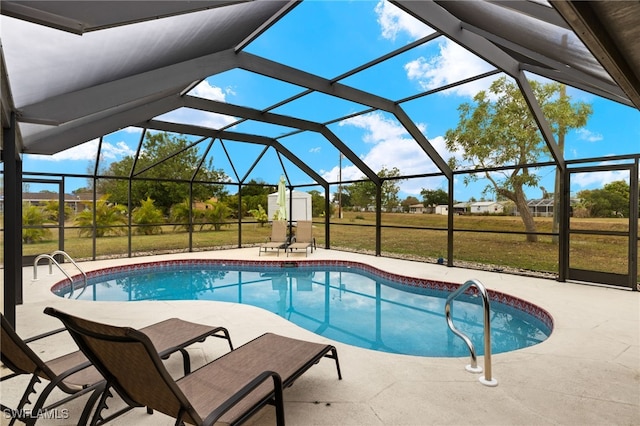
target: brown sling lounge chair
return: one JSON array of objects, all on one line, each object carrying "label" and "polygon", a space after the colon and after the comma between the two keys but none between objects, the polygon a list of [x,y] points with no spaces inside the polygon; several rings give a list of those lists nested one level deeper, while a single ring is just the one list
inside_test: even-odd
[{"label": "brown sling lounge chair", "polygon": [[277,424],[284,425],[283,388],[289,386],[301,375],[325,356],[335,360],[340,380],[341,376],[336,349],[330,345],[309,342],[267,333],[207,364],[182,378],[175,380],[170,376],[160,359],[151,341],[144,332],[124,327],[116,327],[79,318],[48,307],[45,312],[60,319],[65,325],[79,346],[107,380],[107,387],[111,387],[130,405],[147,407],[163,413],[176,419],[176,424],[212,425],[218,421],[224,424],[240,424],[266,404],[275,404]]},{"label": "brown sling lounge chair", "polygon": [[315,247],[315,239],[312,233],[312,221],[297,221],[296,234],[295,238],[293,242],[287,246],[288,251],[287,255],[294,250],[303,249],[305,250],[305,256],[307,256],[309,247],[312,254]]},{"label": "brown sling lounge chair", "polygon": [[276,250],[278,257],[280,249],[286,249],[288,243],[287,232],[287,222],[283,220],[274,220],[272,223],[272,232],[271,236],[268,241],[264,243],[260,246],[259,255],[264,251],[265,253],[269,250]]},{"label": "brown sling lounge chair", "polygon": [[[31,379],[15,410],[2,403],[3,414],[12,416],[9,425],[19,420],[29,425],[35,424],[39,413],[54,409],[73,399],[90,392],[95,392],[90,397],[80,418],[79,424],[86,423],[91,410],[97,399],[102,394],[107,382],[80,350],[44,362],[27,344],[67,330],[62,328],[24,340],[19,337],[7,319],[2,314],[1,355],[2,363],[11,370],[12,374],[2,377],[0,382],[25,374],[32,375]],[[183,366],[185,375],[190,372],[190,358],[185,348],[210,336],[227,339],[231,351],[233,347],[228,332],[225,328],[192,323],[174,318],[159,322],[142,329],[150,338],[158,352],[158,357],[165,359],[175,352],[181,352],[183,356]],[[69,395],[47,406],[44,405],[49,395],[56,387]],[[49,382],[38,395],[34,405],[29,400],[35,392],[35,385],[44,379]],[[120,411],[108,417],[108,419],[98,419],[105,422],[124,412]]]}]

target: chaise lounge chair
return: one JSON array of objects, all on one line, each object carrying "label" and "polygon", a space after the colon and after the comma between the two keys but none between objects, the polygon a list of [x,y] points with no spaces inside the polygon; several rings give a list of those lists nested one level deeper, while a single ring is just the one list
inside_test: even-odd
[{"label": "chaise lounge chair", "polygon": [[[103,394],[106,384],[104,378],[81,351],[76,351],[45,362],[30,348],[28,344],[67,330],[62,328],[24,340],[19,337],[7,319],[1,314],[2,331],[1,336],[1,362],[13,372],[0,380],[4,381],[18,376],[27,374],[32,376],[15,410],[1,403],[3,414],[11,417],[10,426],[17,420],[33,426],[38,419],[38,414],[54,409],[73,399],[90,392],[94,392],[90,397],[80,418],[79,424],[85,424],[98,397]],[[231,351],[233,346],[227,330],[222,327],[215,327],[193,323],[173,318],[140,329],[150,338],[158,352],[158,357],[164,359],[179,351],[183,356],[184,375],[190,372],[190,358],[185,348],[196,342],[200,342],[211,336],[227,339]],[[56,387],[68,395],[68,396],[47,406],[44,405],[49,395]],[[48,385],[40,392],[34,405],[28,400],[36,392],[35,387],[42,379],[49,381]],[[105,422],[131,408],[112,414],[108,419],[99,419]]]},{"label": "chaise lounge chair", "polygon": [[296,234],[294,239],[292,243],[287,246],[288,251],[287,255],[295,250],[305,250],[305,256],[309,255],[308,254],[308,249],[311,248],[311,254],[316,246],[315,239],[312,234],[312,221],[298,221],[297,224]]},{"label": "chaise lounge chair", "polygon": [[264,250],[265,254],[268,250],[276,250],[278,257],[280,249],[286,249],[288,243],[287,232],[287,222],[283,220],[274,220],[272,223],[272,232],[271,236],[267,242],[263,243],[260,247],[259,256]]},{"label": "chaise lounge chair", "polygon": [[267,333],[207,364],[182,378],[175,380],[170,376],[158,355],[152,342],[144,332],[125,327],[117,327],[94,322],[67,314],[52,308],[47,308],[45,312],[60,319],[65,325],[80,347],[106,379],[108,388],[112,388],[131,406],[146,406],[176,419],[176,425],[187,423],[198,425],[212,425],[218,421],[225,424],[240,424],[267,404],[275,404],[277,424],[284,425],[283,388],[292,385],[295,380],[324,357],[335,359],[339,380],[341,375],[336,348],[330,345],[309,342]]}]

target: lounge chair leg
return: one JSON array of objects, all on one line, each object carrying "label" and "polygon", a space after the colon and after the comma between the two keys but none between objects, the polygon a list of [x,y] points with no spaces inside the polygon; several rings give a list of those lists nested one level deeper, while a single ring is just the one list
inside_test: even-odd
[{"label": "lounge chair leg", "polygon": [[227,329],[221,329],[223,330],[219,330],[223,333],[223,335],[213,334],[212,336],[227,340],[231,351],[233,351],[233,346],[229,333]]},{"label": "lounge chair leg", "polygon": [[276,422],[277,426],[285,426],[285,417],[283,397],[283,385],[280,377],[276,375],[273,375],[274,389],[274,402],[276,413]]},{"label": "lounge chair leg", "polygon": [[[47,385],[41,392],[37,402],[33,405],[31,409],[31,413],[37,413],[41,412],[47,399],[49,395],[58,385],[58,381],[54,380]],[[37,414],[33,414],[24,422],[28,425],[35,425],[37,418],[38,420]]]},{"label": "lounge chair leg", "polygon": [[78,425],[86,425],[89,420],[89,417],[94,406],[96,402],[102,395],[106,389],[106,385],[102,385],[97,387],[92,393],[85,406],[82,412],[81,416],[79,420]]},{"label": "lounge chair leg", "polygon": [[21,412],[24,407],[27,403],[30,403],[29,398],[30,394],[36,394],[35,387],[36,384],[42,382],[35,371],[33,375],[21,399],[18,404],[16,411]]},{"label": "lounge chair leg", "polygon": [[335,360],[336,364],[337,371],[339,380],[342,380],[341,370],[340,367],[336,348],[332,348],[331,351],[331,355],[328,354],[324,356]]},{"label": "lounge chair leg", "polygon": [[111,397],[112,393],[109,391],[110,387],[107,383],[104,388],[103,392],[100,393],[100,398],[90,424],[91,426],[95,426],[104,422],[104,419],[101,414],[104,409],[108,409],[108,405],[106,403],[107,398]]},{"label": "lounge chair leg", "polygon": [[188,353],[185,349],[179,349],[179,350],[183,356],[183,362],[184,374],[185,376],[189,374],[191,370],[190,367],[190,357]]}]

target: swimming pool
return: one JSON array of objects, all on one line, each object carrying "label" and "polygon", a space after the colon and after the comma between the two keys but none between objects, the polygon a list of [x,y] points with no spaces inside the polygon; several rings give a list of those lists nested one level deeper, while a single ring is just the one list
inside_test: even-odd
[{"label": "swimming pool", "polygon": [[[101,301],[172,300],[205,300],[248,304],[271,311],[306,329],[333,340],[370,349],[401,354],[436,357],[451,357],[468,356],[468,350],[463,341],[454,335],[447,326],[444,314],[444,304],[447,297],[459,284],[413,278],[384,272],[365,264],[343,261],[295,261],[177,260],[145,263],[88,272],[87,288],[76,288],[73,293],[68,279],[58,283],[51,289],[57,296]],[[538,344],[548,338],[553,328],[553,320],[545,310],[521,299],[501,293],[490,291],[491,309],[492,353],[506,352]],[[472,339],[479,355],[484,354],[483,331],[483,311],[481,299],[466,293],[454,302],[453,319],[456,327]],[[79,277],[73,277],[76,285],[83,282]]]}]

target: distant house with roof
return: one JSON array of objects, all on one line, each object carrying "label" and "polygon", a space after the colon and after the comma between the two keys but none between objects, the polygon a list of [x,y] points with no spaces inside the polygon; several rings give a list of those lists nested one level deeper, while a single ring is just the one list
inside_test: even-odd
[{"label": "distant house with roof", "polygon": [[[547,197],[545,198],[528,200],[527,203],[528,208],[532,215],[538,217],[552,217],[554,209],[554,197]],[[580,199],[576,198],[570,198],[570,207],[572,207],[580,202]],[[516,214],[520,215],[519,214],[516,209]]]},{"label": "distant house with roof", "polygon": [[414,204],[409,206],[409,213],[419,214],[424,213],[425,213],[425,208],[422,203],[417,203],[419,204]]},{"label": "distant house with roof", "polygon": [[[454,214],[459,214],[457,215],[466,214],[470,212],[469,207],[471,203],[463,202],[461,203],[455,203],[453,206],[453,210]],[[447,215],[449,211],[449,206],[445,204],[437,205],[434,210],[435,214],[443,215]]]},{"label": "distant house with roof", "polygon": [[[93,199],[93,193],[87,192],[88,193],[68,194],[69,193],[64,194],[64,204],[68,207],[75,213],[80,212],[91,206]],[[22,202],[29,205],[44,207],[50,202],[59,202],[59,194],[54,192],[39,192],[35,193],[29,192],[22,192]],[[4,212],[4,196],[0,200],[0,210]],[[101,197],[98,193],[97,200]]]},{"label": "distant house with roof", "polygon": [[480,201],[476,202],[470,203],[469,208],[469,213],[474,214],[500,214],[504,212],[504,204],[494,201]]}]

